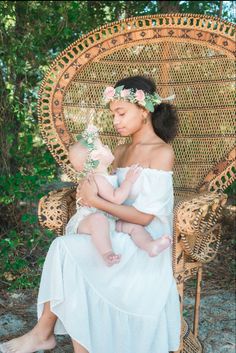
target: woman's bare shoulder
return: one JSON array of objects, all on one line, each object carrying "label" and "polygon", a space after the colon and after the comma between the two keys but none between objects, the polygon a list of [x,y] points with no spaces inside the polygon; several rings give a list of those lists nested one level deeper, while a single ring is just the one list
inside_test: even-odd
[{"label": "woman's bare shoulder", "polygon": [[164,143],[153,147],[150,160],[150,168],[163,170],[168,171],[172,171],[173,169],[175,156],[174,155],[173,147],[166,143]]}]

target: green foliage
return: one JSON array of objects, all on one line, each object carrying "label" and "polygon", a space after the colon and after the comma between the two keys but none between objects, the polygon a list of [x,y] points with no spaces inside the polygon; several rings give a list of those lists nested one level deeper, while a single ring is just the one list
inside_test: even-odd
[{"label": "green foliage", "polygon": [[[1,262],[0,272],[3,283],[8,283],[11,288],[23,288],[37,285],[41,266],[46,252],[53,235],[49,232],[40,230],[37,223],[37,202],[51,183],[55,183],[60,172],[54,160],[45,145],[39,131],[37,117],[37,102],[39,86],[49,66],[57,55],[69,45],[84,34],[100,26],[123,18],[171,11],[179,12],[202,13],[216,16],[219,12],[220,1],[203,2],[185,1],[160,2],[156,1],[0,1],[0,8],[0,146],[1,150],[0,159],[0,224],[1,230],[0,234]],[[228,11],[227,5],[234,2],[223,2],[223,18],[233,21],[233,11]]]},{"label": "green foliage", "polygon": [[37,216],[30,214],[25,214],[21,217],[25,227],[23,231],[19,232],[14,229],[10,230],[4,237],[0,239],[1,257],[0,268],[1,278],[1,282],[7,284],[9,289],[24,288],[32,288],[38,285],[42,268],[46,253],[52,240],[53,236],[52,232],[48,231],[41,232],[35,225],[37,224]]},{"label": "green foliage", "polygon": [[[202,14],[212,16],[219,16],[220,6],[221,1],[182,1],[180,2],[181,6],[181,11],[179,12],[183,13]],[[220,17],[228,21],[234,22],[235,20],[235,1],[222,1],[222,13]]]},{"label": "green foliage", "polygon": [[236,181],[234,181],[225,191],[225,193],[232,199],[232,203],[235,207],[236,205]]}]

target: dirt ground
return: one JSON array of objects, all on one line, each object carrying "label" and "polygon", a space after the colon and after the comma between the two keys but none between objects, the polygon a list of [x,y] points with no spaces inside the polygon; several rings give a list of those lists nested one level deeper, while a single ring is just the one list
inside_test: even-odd
[{"label": "dirt ground", "polygon": [[[199,336],[204,346],[204,353],[231,353],[235,352],[235,287],[234,283],[235,277],[235,257],[234,222],[229,221],[226,216],[223,222],[222,240],[219,252],[215,259],[204,267],[202,287],[202,295],[200,313],[200,325]],[[29,290],[17,291],[9,293],[3,287],[0,291],[0,342],[8,340],[27,332],[37,321],[36,314],[36,308],[37,290]],[[184,315],[191,326],[192,319],[194,299],[195,284],[194,280],[190,280],[186,285]],[[73,352],[70,340],[67,336],[57,336],[58,346],[49,352],[53,353],[68,353]]]}]

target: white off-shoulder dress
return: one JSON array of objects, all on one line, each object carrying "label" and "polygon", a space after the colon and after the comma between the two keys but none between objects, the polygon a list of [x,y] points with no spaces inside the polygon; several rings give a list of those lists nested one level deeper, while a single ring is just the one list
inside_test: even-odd
[{"label": "white off-shoulder dress", "polygon": [[[151,257],[144,251],[136,247],[129,235],[113,231],[111,235],[112,243],[115,252],[121,254],[121,262],[111,267],[107,267],[94,247],[89,235],[77,234],[72,234],[56,238],[52,243],[45,260],[38,297],[38,318],[41,316],[44,302],[50,301],[51,309],[58,317],[55,328],[55,334],[69,334],[71,338],[83,345],[91,353],[167,353],[178,349],[180,341],[180,307],[177,289],[172,270],[172,260],[170,247],[156,257]],[[126,204],[131,205],[142,212],[156,216],[146,228],[155,239],[164,234],[172,235],[173,203],[173,193],[172,172],[144,168],[132,189]],[[123,181],[128,168],[118,168],[117,173],[119,182]]]}]

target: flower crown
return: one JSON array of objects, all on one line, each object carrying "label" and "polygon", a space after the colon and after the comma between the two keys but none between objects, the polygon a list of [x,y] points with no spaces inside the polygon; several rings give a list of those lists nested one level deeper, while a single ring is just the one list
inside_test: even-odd
[{"label": "flower crown", "polygon": [[171,100],[175,98],[175,95],[170,96],[166,98],[161,98],[157,93],[151,94],[147,93],[142,90],[137,90],[132,88],[130,89],[125,89],[123,84],[122,86],[115,87],[115,88],[111,86],[106,87],[106,88],[103,94],[104,100],[107,105],[110,101],[117,100],[127,100],[132,103],[136,103],[151,112],[155,112],[154,111],[155,106],[161,104],[163,100]]},{"label": "flower crown", "polygon": [[88,150],[88,155],[86,161],[85,160],[83,171],[79,172],[76,172],[76,175],[80,178],[86,177],[88,173],[89,173],[98,166],[100,160],[96,160],[92,158],[92,151],[96,150],[95,146],[95,142],[99,137],[98,129],[95,125],[89,124],[85,130],[80,134],[76,136],[77,141],[79,141],[81,145],[87,148]]}]

